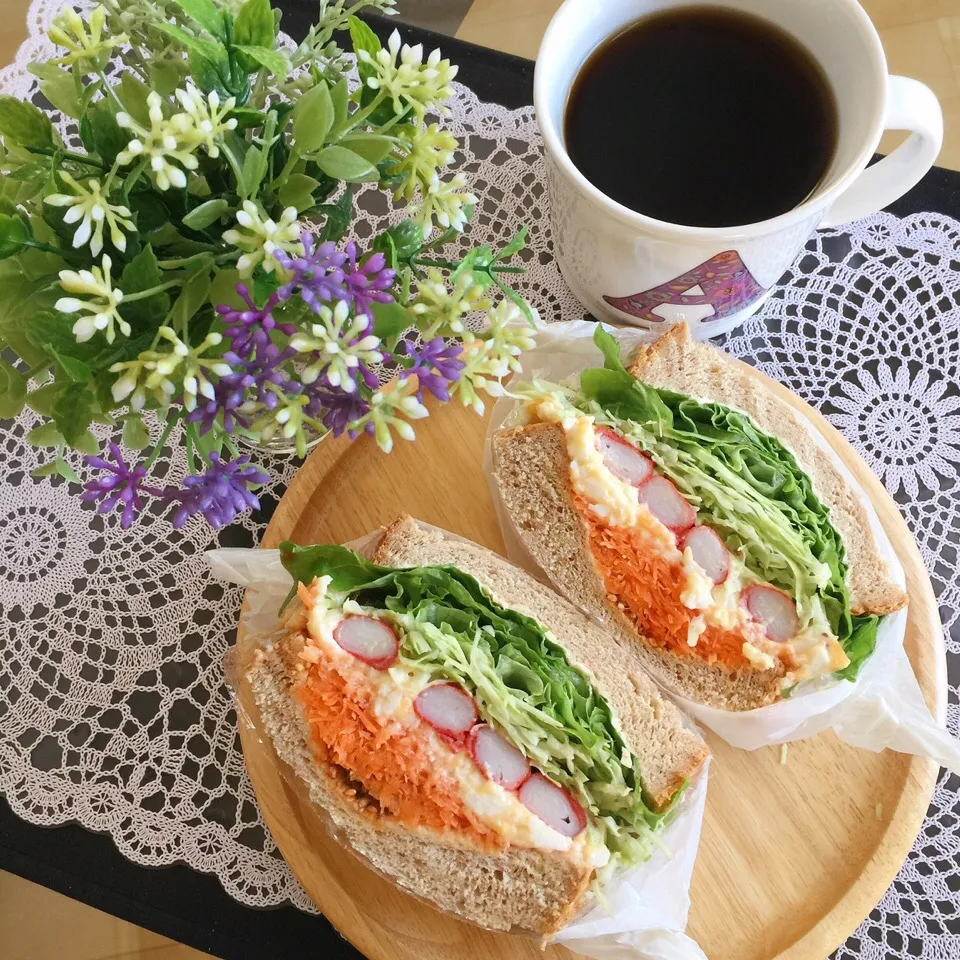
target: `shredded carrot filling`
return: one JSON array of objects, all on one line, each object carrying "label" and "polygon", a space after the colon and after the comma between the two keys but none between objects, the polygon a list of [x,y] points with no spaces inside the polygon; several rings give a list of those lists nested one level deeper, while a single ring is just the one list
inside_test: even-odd
[{"label": "shredded carrot filling", "polygon": [[[424,826],[440,831],[449,830],[472,837],[485,849],[498,849],[506,846],[499,834],[475,818],[462,800],[456,782],[444,773],[434,753],[428,749],[429,729],[418,724],[409,729],[387,720],[381,723],[370,707],[374,692],[365,684],[344,678],[325,657],[319,663],[311,664],[305,681],[296,689],[313,735],[313,743],[320,761],[339,765],[377,801],[381,809],[411,827]],[[443,743],[437,749],[452,749]]]},{"label": "shredded carrot filling", "polygon": [[643,549],[639,539],[631,530],[607,525],[592,511],[586,499],[575,493],[572,502],[589,529],[592,556],[603,576],[608,595],[612,596],[644,636],[678,654],[698,657],[711,663],[718,661],[735,668],[750,665],[742,651],[744,638],[740,633],[708,625],[693,648],[687,643],[688,627],[696,614],[682,603],[679,570],[670,562]]}]

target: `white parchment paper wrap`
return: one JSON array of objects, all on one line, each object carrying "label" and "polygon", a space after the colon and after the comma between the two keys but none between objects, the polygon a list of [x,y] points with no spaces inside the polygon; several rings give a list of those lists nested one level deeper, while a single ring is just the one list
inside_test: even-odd
[{"label": "white parchment paper wrap", "polygon": [[[708,782],[708,762],[683,794],[677,814],[660,836],[663,850],[657,850],[649,861],[626,872],[605,888],[606,906],[596,906],[559,933],[555,940],[577,953],[600,960],[707,960],[697,943],[684,933],[689,909],[689,889],[700,836]],[[224,548],[205,553],[212,574],[217,578],[247,588],[242,623],[249,633],[267,633],[276,626],[278,609],[289,592],[293,580],[281,564],[279,550]],[[379,539],[381,530],[346,545],[366,555]],[[465,539],[443,531],[445,537],[458,540]]]},{"label": "white parchment paper wrap", "polygon": [[[748,750],[805,738],[831,727],[843,741],[877,752],[886,748],[932,758],[953,772],[960,773],[960,743],[945,731],[946,683],[942,676],[937,684],[943,695],[936,705],[936,718],[929,712],[903,645],[908,613],[904,610],[885,618],[880,626],[876,651],[862,668],[855,682],[830,680],[801,685],[790,698],[768,706],[741,712],[724,711],[692,701],[661,681],[661,685],[686,713],[695,717],[733,745]],[[549,325],[537,333],[537,346],[520,357],[524,372],[521,379],[542,379],[558,383],[588,367],[603,365],[603,357],[592,341],[595,324],[584,320]],[[526,550],[501,500],[495,479],[491,438],[518,404],[509,397],[502,397],[493,409],[489,424],[484,466],[510,560],[548,583],[550,578]],[[903,569],[872,505],[839,457],[816,430],[812,431],[824,454],[835,462],[864,502],[876,540],[898,584],[905,585]],[[634,330],[610,329],[626,353],[648,340]],[[937,623],[935,633],[940,649],[938,660],[945,674],[942,636]]]}]

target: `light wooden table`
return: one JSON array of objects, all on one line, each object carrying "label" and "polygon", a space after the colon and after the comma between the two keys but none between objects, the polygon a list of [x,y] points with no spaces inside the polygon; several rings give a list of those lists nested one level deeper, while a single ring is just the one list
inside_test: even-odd
[{"label": "light wooden table", "polygon": [[[43,960],[200,960],[206,956],[11,875],[0,873],[0,925],[9,956]],[[879,30],[886,51],[891,72],[914,77],[928,84],[939,97],[945,116],[945,140],[938,164],[960,170],[960,0],[864,0],[864,5]],[[437,26],[448,31],[456,26],[456,37],[523,56],[534,58],[544,29],[561,0],[474,0],[457,27],[450,11],[456,2],[440,3],[435,0],[401,0],[401,12],[428,27],[435,11],[441,11]],[[0,0],[0,63],[10,62],[26,34],[25,21],[29,0]],[[899,141],[894,134],[880,146],[886,152]]]}]

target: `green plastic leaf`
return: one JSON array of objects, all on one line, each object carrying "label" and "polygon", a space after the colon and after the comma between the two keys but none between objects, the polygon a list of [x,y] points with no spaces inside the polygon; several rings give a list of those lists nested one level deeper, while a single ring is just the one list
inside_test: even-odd
[{"label": "green plastic leaf", "polygon": [[235,44],[241,47],[252,46],[272,49],[276,40],[276,24],[270,0],[247,0],[240,9],[236,16],[233,33]]},{"label": "green plastic leaf", "polygon": [[151,124],[147,99],[151,91],[149,87],[141,81],[130,71],[123,71],[119,82],[113,89],[119,99],[123,104],[127,113],[143,126],[149,129]]},{"label": "green plastic leaf", "polygon": [[64,439],[57,428],[56,424],[49,422],[30,430],[26,437],[27,441],[32,445],[36,447],[56,447],[63,443]]},{"label": "green plastic leaf", "polygon": [[70,384],[59,395],[53,405],[53,420],[66,442],[72,446],[85,442],[87,430],[93,419],[93,396],[84,384]]},{"label": "green plastic leaf", "polygon": [[26,244],[31,238],[30,228],[23,218],[6,214],[0,214],[0,260],[19,254],[26,248]]},{"label": "green plastic leaf", "polygon": [[[206,60],[210,66],[214,68],[220,78],[225,79],[229,73],[229,66],[225,49],[221,44],[198,37],[185,31],[176,25],[165,22],[157,22],[154,27],[174,38],[190,52]],[[193,72],[193,63],[190,68]]]},{"label": "green plastic leaf", "polygon": [[245,309],[246,305],[236,289],[241,280],[237,269],[230,268],[220,270],[213,279],[208,295],[208,303],[214,307],[225,304],[237,309]]},{"label": "green plastic leaf", "polygon": [[415,324],[415,319],[410,313],[408,309],[395,301],[388,303],[374,303],[372,307],[374,319],[373,334],[384,341],[390,341]]},{"label": "green plastic leaf", "polygon": [[265,172],[263,161],[263,153],[259,147],[250,144],[245,155],[240,178],[239,189],[242,197],[250,197],[257,194]]},{"label": "green plastic leaf", "polygon": [[0,419],[7,419],[17,416],[24,406],[27,394],[27,381],[23,374],[5,360],[0,360]]},{"label": "green plastic leaf", "polygon": [[26,277],[17,259],[0,261],[0,339],[28,364],[33,365],[47,358],[45,351],[30,339],[34,317],[51,307],[63,292],[50,276],[34,279]]},{"label": "green plastic leaf", "polygon": [[[162,283],[163,277],[151,245],[147,244],[136,257],[125,266],[118,285],[124,292],[127,297],[134,293],[145,291]],[[164,318],[170,307],[170,298],[166,292],[160,292],[144,299],[131,302],[125,300],[120,307],[121,313],[131,324],[140,326],[157,324]]]},{"label": "green plastic leaf", "polygon": [[49,76],[40,83],[40,91],[53,106],[67,116],[77,119],[82,115],[81,101],[72,74],[66,71],[57,70],[57,76]]},{"label": "green plastic leaf", "polygon": [[[81,481],[79,477],[67,461],[60,457],[55,462],[55,472],[69,482],[80,485]],[[91,453],[96,453],[99,448],[97,445]]]},{"label": "green plastic leaf", "polygon": [[208,201],[196,207],[183,217],[183,224],[193,230],[202,230],[211,225],[218,222],[221,218],[230,208],[230,204],[223,198],[217,198]]},{"label": "green plastic leaf", "polygon": [[389,137],[368,133],[357,133],[343,138],[339,141],[340,145],[352,151],[374,165],[378,164],[388,156],[392,150],[394,145]]},{"label": "green plastic leaf", "polygon": [[32,391],[26,397],[26,406],[43,416],[52,417],[53,405],[59,395],[65,387],[65,381],[52,381]]},{"label": "green plastic leaf", "polygon": [[130,133],[119,126],[116,119],[116,114],[105,97],[97,102],[85,113],[84,120],[88,121],[93,151],[97,153],[106,164],[112,165],[120,152],[126,148],[131,138]]},{"label": "green plastic leaf", "polygon": [[[195,49],[190,49],[188,53],[188,63],[191,75],[198,88],[205,93],[216,92],[224,99],[231,95],[227,82],[229,75],[229,64],[225,57],[217,56],[215,51],[201,52]],[[210,59],[210,55],[214,55],[214,59]]]},{"label": "green plastic leaf", "polygon": [[74,357],[60,353],[50,344],[46,344],[47,350],[54,358],[56,362],[70,380],[80,383],[86,383],[92,376],[92,370],[86,363]]},{"label": "green plastic leaf", "polygon": [[99,442],[94,434],[88,428],[78,435],[74,442],[71,446],[78,451],[87,455],[94,455],[98,453],[100,448]]},{"label": "green plastic leaf", "polygon": [[329,89],[324,81],[320,81],[299,100],[293,111],[293,134],[297,150],[302,155],[312,154],[322,147],[333,123],[334,109]]},{"label": "green plastic leaf", "polygon": [[183,330],[205,304],[210,293],[212,285],[211,271],[214,264],[214,258],[211,254],[209,260],[200,264],[186,281],[181,289],[171,309],[169,322],[176,330]]},{"label": "green plastic leaf", "polygon": [[285,81],[290,71],[290,62],[287,56],[281,52],[270,49],[266,47],[251,45],[240,45],[234,48],[245,57],[254,63],[244,67],[249,72],[255,72],[260,67],[264,67],[280,81]]},{"label": "green plastic leaf", "polygon": [[8,95],[1,95],[0,100],[0,134],[9,145],[28,147],[53,147],[55,142],[53,129],[50,119],[40,110],[30,102]]},{"label": "green plastic leaf", "polygon": [[175,0],[176,4],[183,10],[186,15],[208,33],[220,40],[225,40],[225,28],[223,14],[211,0]]},{"label": "green plastic leaf", "polygon": [[524,224],[518,232],[501,250],[496,258],[496,262],[505,262],[511,258],[525,247],[526,243],[527,226]]},{"label": "green plastic leaf", "polygon": [[338,128],[348,116],[349,92],[346,77],[342,77],[339,81],[330,88],[330,95],[333,108],[333,127]]},{"label": "green plastic leaf", "polygon": [[394,225],[380,235],[374,243],[374,249],[381,249],[378,245],[381,241],[381,237],[389,237],[392,247],[396,253],[397,260],[402,262],[407,261],[421,250],[423,246],[423,231],[421,225],[415,221],[408,219]]},{"label": "green plastic leaf", "polygon": [[326,214],[326,219],[320,238],[322,242],[330,240],[339,241],[345,235],[351,224],[353,208],[353,187],[348,184],[335,203],[321,205],[316,211]]},{"label": "green plastic leaf", "polygon": [[148,71],[151,87],[163,97],[170,97],[180,84],[181,72],[173,63],[154,63],[149,64]]},{"label": "green plastic leaf", "polygon": [[122,434],[122,441],[125,447],[134,450],[138,450],[146,448],[150,443],[150,435],[142,420],[139,416],[129,417],[124,423]]},{"label": "green plastic leaf", "polygon": [[316,157],[316,163],[323,172],[336,179],[354,183],[364,183],[379,180],[379,174],[375,166],[365,159],[352,151],[337,145],[325,147]]},{"label": "green plastic leaf", "polygon": [[[370,54],[374,58],[382,46],[381,42],[370,26],[352,14],[348,19],[349,31],[354,52],[358,53],[363,50]],[[359,77],[363,83],[374,73],[371,67],[358,57],[357,65]]]},{"label": "green plastic leaf", "polygon": [[320,186],[319,181],[304,174],[291,174],[278,192],[278,199],[284,207],[293,207],[299,212],[309,209],[314,205],[313,191]]},{"label": "green plastic leaf", "polygon": [[58,458],[49,463],[39,466],[30,472],[31,478],[40,478],[59,474],[59,466],[60,460]]}]

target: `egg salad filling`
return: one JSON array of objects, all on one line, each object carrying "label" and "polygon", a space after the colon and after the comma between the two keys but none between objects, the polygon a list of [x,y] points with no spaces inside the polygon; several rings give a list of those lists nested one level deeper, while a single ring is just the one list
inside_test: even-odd
[{"label": "egg salad filling", "polygon": [[[604,368],[590,368],[563,385],[534,380],[514,389],[526,399],[526,419],[558,424],[564,429],[575,505],[589,528],[592,551],[610,592],[648,637],[693,655],[739,667],[768,669],[782,663],[785,686],[831,674],[851,680],[874,648],[880,617],[850,615],[844,544],[792,453],[736,410],[640,382],[624,368],[616,341],[598,325],[594,340],[604,356]],[[611,471],[597,438],[604,429],[631,446],[683,499],[694,524],[710,528],[727,557],[722,577],[711,577],[684,545],[683,530],[664,525],[638,493],[639,486]],[[754,587],[790,600],[797,621],[787,637],[766,629],[744,598],[758,595]]]},{"label": "egg salad filling", "polygon": [[[571,664],[555,638],[535,620],[494,602],[471,576],[452,566],[393,568],[378,566],[344,547],[281,545],[281,554],[307,610],[303,658],[307,678],[301,698],[322,757],[330,756],[384,809],[410,823],[468,832],[485,846],[510,845],[565,851],[603,873],[647,860],[684,787],[679,788],[667,809],[656,809],[646,800],[641,765],[622,740],[610,707],[585,672]],[[424,701],[441,686],[448,701],[445,714]],[[495,749],[490,763],[480,750],[480,730]],[[395,637],[395,648],[384,656],[383,637]],[[464,725],[457,711],[476,711]]]}]

